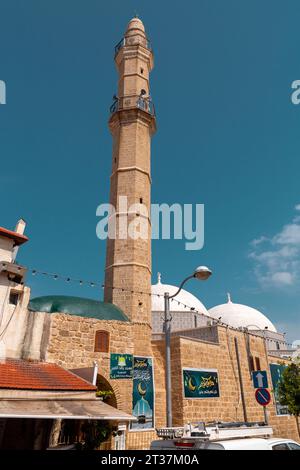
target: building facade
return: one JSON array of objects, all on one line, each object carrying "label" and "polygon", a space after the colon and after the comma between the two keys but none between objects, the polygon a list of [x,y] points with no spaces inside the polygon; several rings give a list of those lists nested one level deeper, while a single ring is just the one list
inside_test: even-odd
[{"label": "building facade", "polygon": [[[98,390],[107,396],[107,404],[135,418],[122,431],[126,449],[148,449],[151,441],[156,438],[155,428],[166,426],[165,348],[162,317],[164,292],[174,293],[177,287],[162,284],[160,278],[156,285],[151,287],[151,222],[149,217],[151,200],[151,138],[156,128],[156,118],[150,94],[150,73],[153,67],[153,54],[141,19],[133,18],[129,23],[124,36],[115,48],[115,61],[118,73],[118,91],[111,109],[109,124],[113,142],[110,202],[116,209],[110,218],[110,232],[118,235],[107,240],[104,302],[77,297],[49,296],[31,299],[27,309],[29,290],[21,284],[22,298],[16,299],[20,314],[15,313],[9,323],[11,308],[8,304],[8,274],[18,269],[18,265],[12,266],[14,244],[26,241],[24,236],[16,232],[4,235],[1,254],[6,268],[0,289],[5,330],[2,336],[4,357],[25,360],[35,360],[56,364],[95,384]],[[263,408],[255,401],[252,370],[267,370],[269,388],[275,390],[268,408],[268,417],[276,436],[298,439],[295,419],[278,407],[275,378],[280,375],[282,357],[270,355],[269,339],[283,340],[279,333],[273,330],[268,319],[239,306],[225,305],[209,310],[195,297],[184,291],[171,308],[174,320],[171,347],[173,424],[180,427],[190,421],[264,421]],[[137,224],[147,233],[148,237],[129,237],[121,231]],[[113,437],[104,444],[108,448],[117,448]],[[244,312],[243,322],[234,323],[239,315]]]}]

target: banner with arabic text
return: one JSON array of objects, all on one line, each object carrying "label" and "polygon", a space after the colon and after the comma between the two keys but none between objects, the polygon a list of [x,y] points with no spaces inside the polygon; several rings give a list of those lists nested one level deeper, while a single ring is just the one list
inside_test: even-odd
[{"label": "banner with arabic text", "polygon": [[189,369],[185,368],[183,372],[184,398],[216,398],[220,396],[219,392],[219,388],[218,371],[215,369]]},{"label": "banner with arabic text", "polygon": [[136,430],[149,429],[154,428],[154,393],[153,370],[152,358],[146,357],[133,357],[133,410],[132,414],[137,417],[138,421],[136,422],[132,422],[131,428]]}]

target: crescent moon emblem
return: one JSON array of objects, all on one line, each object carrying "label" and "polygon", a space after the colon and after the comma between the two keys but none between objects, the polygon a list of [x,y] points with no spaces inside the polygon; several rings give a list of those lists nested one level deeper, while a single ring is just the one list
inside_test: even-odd
[{"label": "crescent moon emblem", "polygon": [[197,387],[195,384],[195,381],[193,377],[190,377],[188,381],[188,387],[190,391],[195,391]]},{"label": "crescent moon emblem", "polygon": [[146,394],[147,390],[146,387],[144,390],[142,387],[142,383],[140,382],[137,387],[138,391],[141,396],[144,396]]}]

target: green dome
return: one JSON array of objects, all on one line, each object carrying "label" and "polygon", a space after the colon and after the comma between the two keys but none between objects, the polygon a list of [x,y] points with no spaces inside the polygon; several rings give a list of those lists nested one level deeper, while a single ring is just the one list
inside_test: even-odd
[{"label": "green dome", "polygon": [[115,320],[128,322],[129,320],[127,316],[116,306],[110,303],[107,303],[100,301],[78,297],[66,296],[48,296],[38,297],[31,300],[28,307],[30,311],[34,311],[50,313],[62,313],[84,317],[89,318],[95,318],[101,320]]}]

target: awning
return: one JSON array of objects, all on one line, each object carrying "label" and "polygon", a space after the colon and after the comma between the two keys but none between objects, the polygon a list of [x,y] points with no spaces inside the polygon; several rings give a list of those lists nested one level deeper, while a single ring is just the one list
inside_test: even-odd
[{"label": "awning", "polygon": [[131,421],[136,420],[135,417],[106,404],[100,399],[45,399],[0,399],[0,418],[20,418],[43,419],[76,419],[85,420],[89,419],[98,420]]}]

